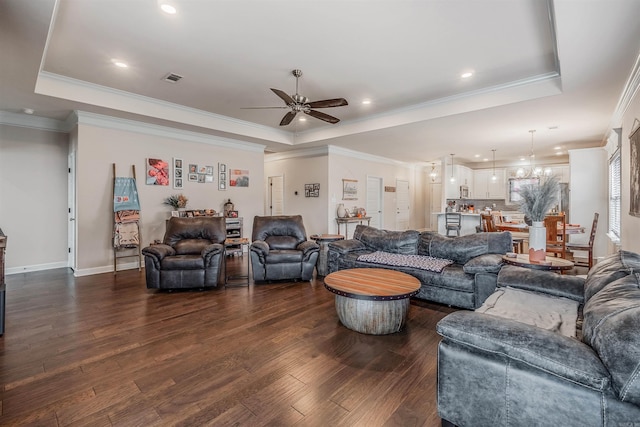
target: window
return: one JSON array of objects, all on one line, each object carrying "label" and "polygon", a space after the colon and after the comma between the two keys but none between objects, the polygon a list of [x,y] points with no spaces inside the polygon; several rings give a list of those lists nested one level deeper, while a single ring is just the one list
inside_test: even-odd
[{"label": "window", "polygon": [[610,159],[609,166],[609,230],[610,235],[620,238],[621,220],[621,160],[620,149],[617,149]]}]

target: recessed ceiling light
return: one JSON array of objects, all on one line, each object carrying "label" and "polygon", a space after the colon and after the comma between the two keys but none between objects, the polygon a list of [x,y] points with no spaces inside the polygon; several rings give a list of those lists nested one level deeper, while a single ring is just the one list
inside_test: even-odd
[{"label": "recessed ceiling light", "polygon": [[173,5],[166,3],[162,3],[160,6],[161,10],[168,14],[176,14],[177,10]]},{"label": "recessed ceiling light", "polygon": [[560,146],[556,146],[555,148],[554,146],[554,150],[559,150],[562,148]]},{"label": "recessed ceiling light", "polygon": [[525,161],[525,157],[521,157],[520,160],[521,161]]},{"label": "recessed ceiling light", "polygon": [[483,158],[483,162],[484,161],[486,162],[490,160],[487,158]]},{"label": "recessed ceiling light", "polygon": [[561,155],[564,153],[562,151],[558,151],[557,150],[556,155]]},{"label": "recessed ceiling light", "polygon": [[34,113],[34,110],[30,108],[24,108],[22,109],[23,113],[31,115]]},{"label": "recessed ceiling light", "polygon": [[474,156],[475,158],[479,158],[480,156],[480,154],[475,154]]},{"label": "recessed ceiling light", "polygon": [[468,78],[469,78],[473,76],[473,72],[466,72],[462,74],[461,73],[461,78],[465,79]]},{"label": "recessed ceiling light", "polygon": [[123,61],[117,59],[113,59],[111,60],[114,65],[120,68],[128,68],[128,64]]},{"label": "recessed ceiling light", "polygon": [[367,105],[371,104],[371,100],[368,99],[364,99],[362,102],[363,105]]},{"label": "recessed ceiling light", "polygon": [[304,117],[300,117],[299,120],[301,122],[305,122],[307,119]]}]

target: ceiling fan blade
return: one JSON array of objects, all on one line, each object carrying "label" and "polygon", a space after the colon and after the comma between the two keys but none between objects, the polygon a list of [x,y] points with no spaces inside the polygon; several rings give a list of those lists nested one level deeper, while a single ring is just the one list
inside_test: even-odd
[{"label": "ceiling fan blade", "polygon": [[284,92],[280,90],[271,88],[272,91],[286,103],[284,104],[290,105],[288,104],[294,103],[293,99],[287,94]]},{"label": "ceiling fan blade", "polygon": [[320,108],[337,107],[349,105],[348,104],[347,100],[343,98],[338,98],[334,99],[330,99],[318,101],[310,102],[308,104],[310,108]]},{"label": "ceiling fan blade", "polygon": [[294,118],[296,116],[297,112],[294,111],[290,111],[284,116],[280,123],[280,126],[285,126],[291,123],[291,122]]},{"label": "ceiling fan blade", "polygon": [[306,114],[321,120],[334,124],[339,122],[340,120],[337,118],[324,113],[312,110],[309,110]]},{"label": "ceiling fan blade", "polygon": [[240,109],[285,109],[290,107],[284,106],[276,106],[274,107],[240,107]]}]

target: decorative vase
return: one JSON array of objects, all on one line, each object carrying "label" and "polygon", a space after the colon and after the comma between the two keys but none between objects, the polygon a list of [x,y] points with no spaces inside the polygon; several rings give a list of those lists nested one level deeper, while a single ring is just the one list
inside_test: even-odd
[{"label": "decorative vase", "polygon": [[337,212],[336,214],[338,218],[344,218],[346,215],[346,210],[343,203],[340,203],[337,208]]},{"label": "decorative vase", "polygon": [[543,221],[533,221],[531,226],[529,228],[529,262],[544,262],[546,259],[546,229]]}]

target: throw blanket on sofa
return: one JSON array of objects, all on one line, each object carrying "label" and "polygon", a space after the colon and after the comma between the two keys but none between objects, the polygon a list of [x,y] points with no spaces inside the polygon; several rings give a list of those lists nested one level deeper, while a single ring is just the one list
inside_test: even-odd
[{"label": "throw blanket on sofa", "polygon": [[499,288],[486,300],[482,306],[474,311],[514,320],[548,330],[556,332],[569,337],[576,337],[576,325],[578,314],[578,302],[567,298],[542,295],[536,292],[531,292],[507,287]]},{"label": "throw blanket on sofa", "polygon": [[410,255],[398,254],[380,251],[375,252],[358,256],[357,261],[368,262],[372,263],[404,267],[411,267],[440,273],[448,265],[453,264],[452,260],[419,255]]}]

